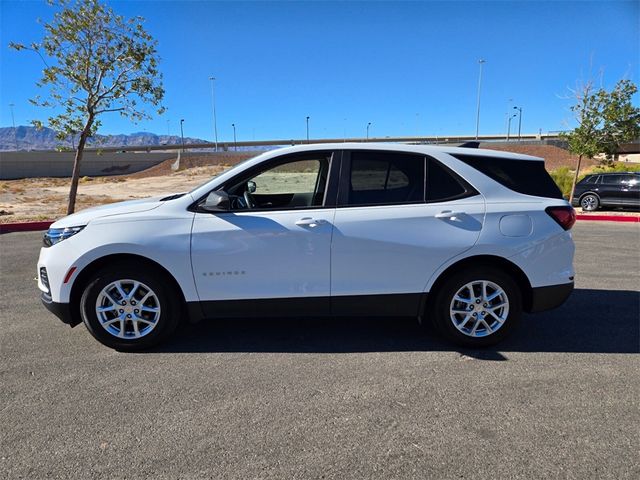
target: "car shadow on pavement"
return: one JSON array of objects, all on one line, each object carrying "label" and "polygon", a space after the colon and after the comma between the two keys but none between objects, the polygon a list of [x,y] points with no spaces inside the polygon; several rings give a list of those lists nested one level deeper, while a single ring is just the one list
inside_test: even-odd
[{"label": "car shadow on pavement", "polygon": [[411,351],[456,351],[463,355],[483,360],[501,361],[507,359],[501,352],[578,352],[601,353],[638,353],[640,349],[640,292],[584,289],[576,289],[564,305],[556,310],[524,316],[521,326],[512,336],[495,347],[479,350],[460,349],[441,339],[432,327],[420,328],[414,318],[353,318],[233,319],[203,321],[194,325],[184,325],[167,344],[152,350],[159,353],[193,352],[280,352],[303,353],[396,352]]}]

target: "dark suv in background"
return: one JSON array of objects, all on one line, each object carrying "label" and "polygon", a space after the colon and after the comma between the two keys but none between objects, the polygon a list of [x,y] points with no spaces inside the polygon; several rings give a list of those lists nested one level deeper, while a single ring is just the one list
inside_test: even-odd
[{"label": "dark suv in background", "polygon": [[617,207],[640,208],[640,172],[630,172],[628,173],[610,173],[594,174],[588,175],[577,184],[574,193],[573,206],[579,206],[586,211],[592,211],[596,210],[600,207]]}]

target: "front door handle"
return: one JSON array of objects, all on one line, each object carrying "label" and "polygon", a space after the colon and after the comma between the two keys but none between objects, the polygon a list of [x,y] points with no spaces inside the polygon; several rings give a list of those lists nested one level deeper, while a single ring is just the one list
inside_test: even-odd
[{"label": "front door handle", "polygon": [[295,222],[295,225],[300,226],[304,226],[315,227],[326,223],[326,220],[320,219],[316,219],[309,217],[304,217]]},{"label": "front door handle", "polygon": [[435,218],[442,219],[449,219],[454,220],[460,217],[465,214],[465,212],[453,211],[449,210],[445,210],[435,215]]}]

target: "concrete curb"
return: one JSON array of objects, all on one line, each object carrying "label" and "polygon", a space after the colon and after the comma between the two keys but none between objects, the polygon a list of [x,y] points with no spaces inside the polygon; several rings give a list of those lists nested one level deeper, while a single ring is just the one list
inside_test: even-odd
[{"label": "concrete curb", "polygon": [[[12,223],[0,224],[0,234],[18,232],[42,231],[48,229],[53,222],[54,221],[42,221],[38,222],[30,222]],[[576,214],[576,220],[595,221],[606,221],[621,222],[640,223],[640,216],[603,215],[592,215]]]}]

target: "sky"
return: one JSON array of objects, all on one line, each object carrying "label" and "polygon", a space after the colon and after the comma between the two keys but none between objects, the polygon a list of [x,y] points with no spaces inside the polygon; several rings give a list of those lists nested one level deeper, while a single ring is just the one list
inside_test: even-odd
[{"label": "sky", "polygon": [[[569,89],[590,76],[609,89],[622,77],[640,83],[640,1],[612,1],[548,2],[528,1],[462,2],[315,2],[113,1],[106,2],[123,16],[143,15],[145,28],[157,39],[164,81],[166,114],[135,124],[115,114],[104,114],[101,134],[144,132],[180,135],[180,119],[184,119],[184,135],[209,140],[214,138],[210,76],[214,75],[218,140],[233,140],[232,124],[236,124],[237,140],[305,138],[308,115],[310,138],[364,137],[369,121],[371,137],[427,135],[470,135],[475,133],[480,58],[487,60],[482,67],[480,134],[505,134],[507,127],[507,112],[522,107],[522,133],[553,132],[572,127]],[[8,49],[8,42],[32,43],[42,38],[44,29],[36,19],[51,20],[53,11],[43,0],[0,0],[0,126],[11,126],[11,102],[17,126],[29,124],[32,119],[46,119],[52,111],[32,106],[27,100],[40,93],[35,84],[41,75],[42,63],[35,53]],[[517,116],[511,126],[512,133],[517,130]]]}]

